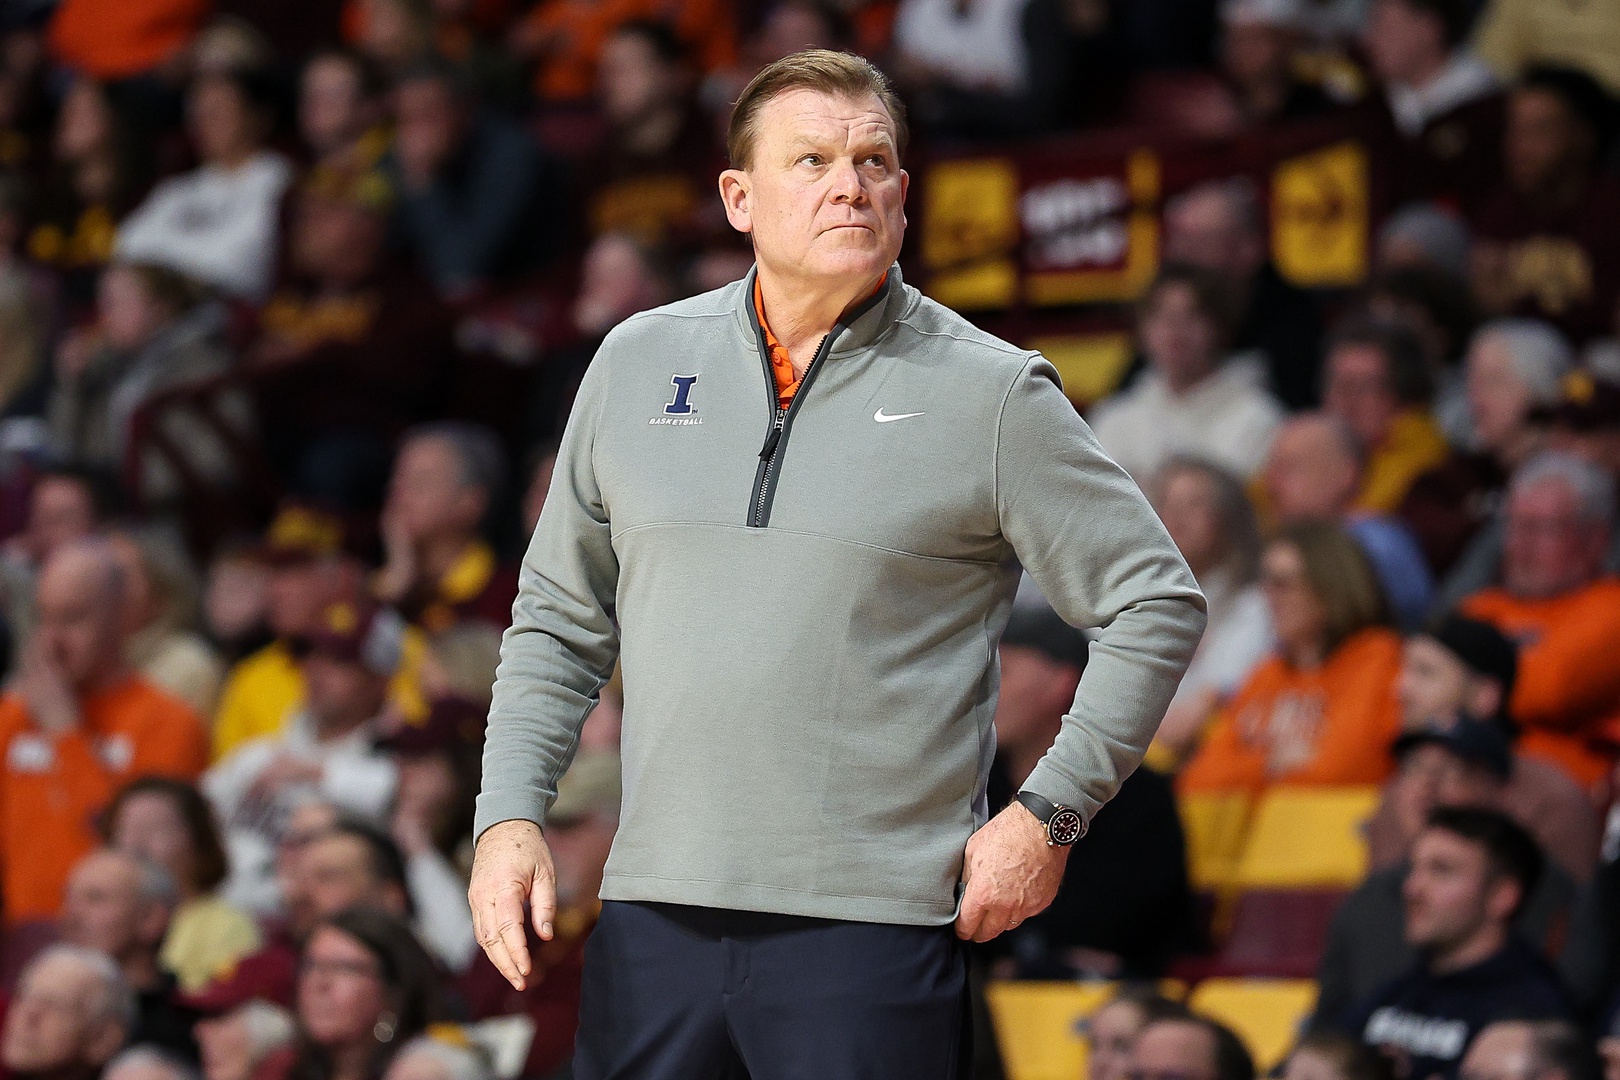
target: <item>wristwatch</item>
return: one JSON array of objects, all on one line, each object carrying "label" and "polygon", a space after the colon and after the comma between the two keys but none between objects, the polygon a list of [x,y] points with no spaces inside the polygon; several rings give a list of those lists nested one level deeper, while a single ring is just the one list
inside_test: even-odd
[{"label": "wristwatch", "polygon": [[1046,833],[1048,846],[1070,846],[1086,833],[1086,825],[1079,813],[1071,807],[1055,804],[1041,796],[1029,791],[1019,791],[1016,800],[1026,807],[1042,824]]}]

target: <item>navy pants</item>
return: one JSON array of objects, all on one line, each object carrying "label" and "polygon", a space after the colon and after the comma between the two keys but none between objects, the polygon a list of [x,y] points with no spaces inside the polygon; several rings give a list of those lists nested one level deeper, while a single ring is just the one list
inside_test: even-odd
[{"label": "navy pants", "polygon": [[969,1034],[965,949],[950,926],[922,927],[859,923],[673,905],[609,901],[587,943],[574,1080],[957,1080],[965,1075]]}]

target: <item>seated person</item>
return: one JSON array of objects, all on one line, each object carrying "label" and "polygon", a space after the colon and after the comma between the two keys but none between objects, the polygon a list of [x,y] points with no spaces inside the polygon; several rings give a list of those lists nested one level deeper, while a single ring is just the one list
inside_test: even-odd
[{"label": "seated person", "polygon": [[6,606],[4,624],[9,631],[12,654],[7,659],[7,670],[14,670],[18,655],[31,636],[38,618],[34,603],[39,571],[57,548],[71,541],[91,537],[114,512],[116,489],[110,478],[94,471],[76,467],[58,466],[41,469],[29,488],[23,530],[0,545],[0,589]]},{"label": "seated person", "polygon": [[1270,508],[1279,522],[1310,520],[1337,522],[1357,541],[1373,566],[1399,626],[1415,629],[1426,615],[1433,599],[1433,582],[1418,543],[1400,518],[1353,508],[1362,485],[1367,457],[1358,439],[1341,418],[1322,412],[1296,415],[1286,422],[1276,437],[1263,474],[1264,488]]},{"label": "seated person", "polygon": [[1393,690],[1400,659],[1400,639],[1387,625],[1384,601],[1373,571],[1354,540],[1334,525],[1305,521],[1282,528],[1263,551],[1260,577],[1278,644],[1276,655],[1258,667],[1222,712],[1178,778],[1180,791],[1258,792],[1273,784],[1325,785],[1379,783],[1389,772],[1387,748],[1399,728],[1399,706]]},{"label": "seated person", "polygon": [[1603,778],[1614,759],[1612,748],[1597,738],[1620,706],[1620,665],[1613,661],[1620,647],[1620,581],[1602,571],[1615,512],[1614,478],[1596,467],[1570,455],[1548,452],[1531,459],[1515,473],[1509,486],[1501,587],[1478,592],[1460,605],[1462,614],[1491,623],[1519,644],[1518,675],[1508,712],[1523,730],[1522,752],[1560,765],[1583,788]]},{"label": "seated person", "polygon": [[187,113],[189,132],[203,163],[198,169],[164,180],[121,224],[113,254],[118,261],[152,263],[170,268],[234,298],[260,303],[268,296],[273,281],[281,200],[294,175],[289,161],[265,146],[271,129],[272,88],[263,74],[243,71],[216,71],[199,75],[190,86]]},{"label": "seated person", "polygon": [[1330,337],[1325,354],[1323,410],[1344,422],[1365,450],[1363,481],[1354,501],[1355,509],[1378,514],[1393,513],[1417,477],[1442,462],[1449,449],[1429,410],[1433,389],[1419,340],[1402,324],[1369,319],[1355,319],[1339,327]]},{"label": "seated person", "polygon": [[1247,479],[1260,467],[1283,412],[1266,388],[1263,366],[1250,356],[1226,357],[1235,316],[1224,278],[1213,271],[1177,264],[1166,265],[1138,305],[1138,334],[1145,365],[1133,383],[1095,406],[1089,420],[1104,449],[1140,483],[1146,483],[1173,454],[1191,454],[1203,457]]},{"label": "seated person", "polygon": [[483,621],[504,630],[511,621],[511,608],[517,592],[517,566],[501,563],[482,533],[493,499],[500,495],[505,479],[504,452],[489,430],[466,422],[444,421],[411,429],[401,441],[381,518],[387,561],[373,579],[373,594],[431,633],[465,620]]},{"label": "seated person", "polygon": [[1126,1076],[1168,1080],[1171,1076],[1188,1080],[1254,1080],[1256,1071],[1252,1058],[1242,1040],[1231,1030],[1215,1020],[1194,1014],[1157,1020],[1147,1025],[1136,1038]]},{"label": "seated person", "polygon": [[1341,1020],[1342,1029],[1392,1057],[1399,1080],[1456,1080],[1464,1053],[1472,1037],[1496,1019],[1529,1016],[1564,1019],[1571,1010],[1567,995],[1547,961],[1512,933],[1513,919],[1533,890],[1542,872],[1542,855],[1529,835],[1499,812],[1469,808],[1438,808],[1418,839],[1404,887],[1406,940],[1421,956],[1408,972],[1350,1009]]},{"label": "seated person", "polygon": [[1184,1017],[1188,1012],[1184,1005],[1163,996],[1151,986],[1124,984],[1116,995],[1084,1020],[1084,1032],[1088,1050],[1086,1080],[1127,1080],[1136,1041],[1148,1026],[1160,1020]]},{"label": "seated person", "polygon": [[106,540],[120,566],[130,593],[130,638],[126,649],[131,665],[156,685],[182,699],[201,717],[213,716],[226,665],[205,638],[189,627],[195,596],[195,576],[188,554],[178,540],[156,529],[137,530],[127,527],[110,532]]},{"label": "seated person", "polygon": [[[243,1080],[262,1075],[269,1076],[268,1070],[275,1067],[272,1055],[289,1059],[293,1049],[295,1030],[291,1015],[286,1009],[264,1000],[251,999],[220,1014],[199,1020],[195,1029],[204,1075],[208,1080]],[[261,1065],[268,1071],[259,1073]]]},{"label": "seated person", "polygon": [[[1320,989],[1315,1026],[1331,1025],[1356,1002],[1365,998],[1412,966],[1419,957],[1402,933],[1403,890],[1417,838],[1423,834],[1436,807],[1504,810],[1513,761],[1506,729],[1493,722],[1455,714],[1406,731],[1394,744],[1399,771],[1386,792],[1386,813],[1411,832],[1407,843],[1396,852],[1393,864],[1375,868],[1336,911],[1318,974]],[[1532,889],[1513,925],[1518,937],[1542,951],[1552,949],[1569,916],[1578,889],[1568,874],[1550,864]]]},{"label": "seated person", "polygon": [[1602,1066],[1586,1033],[1572,1023],[1555,1019],[1505,1019],[1490,1024],[1474,1037],[1463,1060],[1461,1075],[1472,1078],[1490,1076],[1532,1076],[1548,1080],[1598,1080],[1603,1074]]},{"label": "seated person", "polygon": [[54,916],[72,866],[98,844],[94,820],[124,783],[143,773],[193,779],[206,764],[206,738],[200,721],[186,705],[131,672],[125,658],[127,589],[116,560],[101,541],[80,540],[61,545],[45,564],[36,590],[39,624],[19,666],[19,672],[0,701],[0,732],[4,781],[0,788],[0,879],[7,924]]},{"label": "seated person", "polygon": [[114,961],[94,949],[58,943],[46,948],[26,966],[10,999],[0,1035],[0,1062],[11,1076],[63,1077],[69,1080],[93,1080],[127,1041],[135,1012],[135,998]]}]

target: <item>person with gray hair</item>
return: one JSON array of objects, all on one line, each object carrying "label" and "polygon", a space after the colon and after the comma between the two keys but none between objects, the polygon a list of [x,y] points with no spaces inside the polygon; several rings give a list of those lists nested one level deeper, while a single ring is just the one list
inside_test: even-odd
[{"label": "person with gray hair", "polygon": [[1518,1019],[1497,1021],[1481,1030],[1469,1046],[1461,1067],[1461,1080],[1482,1080],[1501,1077],[1534,1077],[1538,1080],[1599,1080],[1602,1074],[1600,1062],[1591,1042],[1577,1026],[1566,1021],[1553,1019]]},{"label": "person with gray hair", "polygon": [[432,632],[465,620],[488,622],[505,629],[517,590],[517,567],[500,563],[482,531],[491,504],[506,482],[503,452],[493,433],[478,425],[453,420],[414,427],[401,439],[381,516],[386,562],[373,581],[376,597]]},{"label": "person with gray hair", "polygon": [[1314,298],[1285,280],[1270,259],[1263,211],[1253,182],[1244,176],[1204,181],[1169,199],[1164,212],[1164,257],[1167,262],[1183,262],[1216,271],[1225,278],[1236,300],[1237,318],[1230,346],[1238,353],[1253,353],[1264,362],[1274,394],[1292,410],[1313,405],[1318,397],[1322,319]]},{"label": "person with gray hair", "polygon": [[200,719],[184,704],[130,670],[125,656],[127,583],[106,542],[80,539],[60,546],[44,564],[36,590],[39,622],[15,678],[0,701],[0,773],[8,794],[0,813],[0,890],[7,924],[55,916],[73,864],[98,844],[94,821],[118,787],[143,773],[193,779],[207,763],[207,742]]},{"label": "person with gray hair", "polygon": [[249,1080],[261,1064],[272,1054],[290,1049],[294,1044],[296,1027],[291,1013],[280,1006],[258,999],[251,999],[226,1013],[199,1021],[195,1029],[205,1080]]},{"label": "person with gray hair", "polygon": [[1463,280],[1468,274],[1468,258],[1471,240],[1467,223],[1457,215],[1432,202],[1413,202],[1400,207],[1388,217],[1378,231],[1375,260],[1381,270],[1412,267],[1431,267]]},{"label": "person with gray hair", "polygon": [[1516,471],[1509,485],[1504,525],[1500,587],[1486,589],[1463,601],[1461,613],[1491,623],[1520,642],[1517,687],[1508,711],[1524,731],[1522,751],[1560,765],[1582,786],[1589,786],[1608,773],[1609,758],[1589,742],[1609,729],[1615,700],[1620,699],[1620,667],[1613,660],[1620,652],[1620,580],[1605,570],[1615,515],[1615,480],[1607,472],[1574,455],[1549,450],[1530,459]]},{"label": "person with gray hair", "polygon": [[118,964],[125,983],[136,995],[137,1011],[130,1042],[158,1047],[190,1060],[196,1058],[196,1046],[191,1029],[197,1014],[180,1003],[176,977],[160,964],[159,954],[172,917],[182,898],[178,884],[168,870],[135,854],[112,848],[102,848],[81,859],[69,879],[58,929],[63,941],[102,953]]},{"label": "person with gray hair", "polygon": [[104,954],[78,945],[58,944],[47,947],[25,967],[8,1007],[0,1037],[0,1065],[14,1077],[38,1077],[53,1080],[93,1080],[126,1042],[136,1017],[135,996],[125,982],[116,963]]}]

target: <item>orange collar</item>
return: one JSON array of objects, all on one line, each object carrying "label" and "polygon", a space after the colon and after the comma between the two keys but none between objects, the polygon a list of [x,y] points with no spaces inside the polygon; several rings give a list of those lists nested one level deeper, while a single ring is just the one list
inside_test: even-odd
[{"label": "orange collar", "polygon": [[[800,388],[802,378],[795,375],[789,352],[780,342],[769,327],[764,311],[761,285],[756,272],[752,296],[757,319],[765,338],[777,389],[778,408],[786,408]],[[874,289],[865,299],[875,296],[885,287],[887,279],[886,270]]]}]

